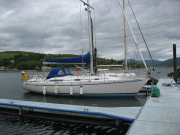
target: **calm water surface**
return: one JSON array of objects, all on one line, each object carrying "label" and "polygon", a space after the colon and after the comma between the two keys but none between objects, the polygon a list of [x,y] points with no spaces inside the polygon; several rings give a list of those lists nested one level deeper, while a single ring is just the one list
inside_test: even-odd
[{"label": "calm water surface", "polygon": [[[102,107],[127,107],[142,106],[146,100],[146,97],[142,95],[131,98],[88,98],[72,97],[50,96],[45,96],[38,94],[31,93],[27,91],[22,88],[22,80],[21,82],[22,77],[21,72],[8,72],[4,73],[0,73],[0,99],[9,99],[29,101],[46,102],[51,103],[66,104],[77,105],[92,106],[94,105]],[[105,126],[98,126],[78,124],[66,123],[33,119],[22,118],[17,116],[12,116],[0,115],[0,130],[1,135],[5,134],[7,135],[18,134],[63,134],[61,135],[70,134],[101,134],[99,135],[106,134],[117,134],[116,128],[109,127]],[[174,71],[171,67],[170,69],[159,69],[152,75],[156,78],[168,78],[167,75],[168,73]],[[37,73],[27,72],[27,75],[30,76]],[[141,73],[139,70],[135,70],[132,72]],[[118,70],[114,70],[111,72],[121,72]],[[128,125],[123,128],[127,128],[128,129],[129,125]],[[78,72],[74,71],[73,73],[75,74]]]}]

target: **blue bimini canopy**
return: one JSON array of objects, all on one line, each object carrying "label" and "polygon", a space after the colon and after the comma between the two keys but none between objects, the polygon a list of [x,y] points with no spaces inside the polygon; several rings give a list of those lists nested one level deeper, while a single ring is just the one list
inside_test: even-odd
[{"label": "blue bimini canopy", "polygon": [[52,69],[46,79],[49,79],[53,77],[58,77],[70,75],[74,75],[72,74],[71,73],[71,68],[67,67],[62,67],[64,68],[58,68]]},{"label": "blue bimini canopy", "polygon": [[69,58],[55,59],[46,59],[46,62],[51,62],[66,63],[73,63],[71,64],[76,63],[90,63],[90,55],[88,52],[86,55],[77,57]]}]

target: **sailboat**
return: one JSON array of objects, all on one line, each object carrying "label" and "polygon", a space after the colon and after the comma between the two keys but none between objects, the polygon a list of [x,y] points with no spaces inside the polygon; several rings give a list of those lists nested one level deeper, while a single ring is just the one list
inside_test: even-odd
[{"label": "sailboat", "polygon": [[[82,68],[84,74],[80,76],[74,75],[71,73],[71,69],[68,67],[58,68],[52,69],[47,77],[39,77],[35,75],[30,79],[25,81],[23,84],[23,88],[31,92],[40,93],[45,95],[48,94],[52,95],[71,96],[75,96],[96,97],[94,96],[102,97],[106,97],[129,96],[134,96],[139,92],[142,87],[147,81],[148,79],[145,77],[135,77],[131,74],[127,77],[117,77],[109,75],[106,75],[106,73],[97,75],[96,72],[97,71],[96,66],[96,62],[92,59],[97,58],[93,56],[96,55],[96,49],[93,48],[91,23],[90,10],[89,0],[87,0],[87,4],[86,2],[88,15],[89,35],[89,40],[90,50],[86,55],[73,58],[57,59],[48,59],[42,64],[75,64],[90,63],[90,69],[89,71]],[[137,42],[135,42],[138,50],[141,56],[142,56],[142,55],[138,48],[138,46]],[[123,9],[122,10],[124,15],[126,14],[125,13]],[[120,6],[121,6],[120,0],[119,2]],[[144,61],[143,57],[142,57],[143,61]],[[132,34],[133,36],[133,31]]]}]

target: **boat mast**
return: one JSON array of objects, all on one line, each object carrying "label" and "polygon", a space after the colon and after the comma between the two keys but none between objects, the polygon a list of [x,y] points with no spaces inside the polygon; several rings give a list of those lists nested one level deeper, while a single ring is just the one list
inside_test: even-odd
[{"label": "boat mast", "polygon": [[[125,68],[127,71],[127,56],[126,53],[127,55],[126,50],[126,33],[125,20],[125,16],[123,16],[124,22],[124,46],[125,60]],[[123,8],[125,12],[125,1],[123,0]]]},{"label": "boat mast", "polygon": [[148,69],[145,62],[141,52],[139,49],[137,41],[131,27],[128,20],[123,8],[121,4],[120,0],[117,2],[119,2],[121,9],[125,18],[131,33],[135,44],[136,48],[138,51],[145,66],[146,70],[148,70]]},{"label": "boat mast", "polygon": [[89,7],[90,3],[89,5],[89,0],[87,0],[87,6],[88,20],[89,34],[89,42],[90,56],[90,71],[91,75],[94,74],[93,69],[93,48],[92,45],[93,47],[92,43],[93,45],[92,40],[92,32],[91,25],[92,27],[91,22],[91,16],[90,5]]}]

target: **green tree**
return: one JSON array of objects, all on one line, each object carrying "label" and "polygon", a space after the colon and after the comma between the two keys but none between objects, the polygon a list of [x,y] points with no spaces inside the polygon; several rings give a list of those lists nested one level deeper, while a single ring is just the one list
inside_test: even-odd
[{"label": "green tree", "polygon": [[10,63],[10,59],[6,58],[4,58],[2,62],[3,66],[8,66]]},{"label": "green tree", "polygon": [[28,69],[28,65],[27,62],[21,62],[17,65],[17,69],[22,70],[27,70]]},{"label": "green tree", "polygon": [[9,65],[9,66],[12,71],[16,66],[16,64],[14,62]]}]

